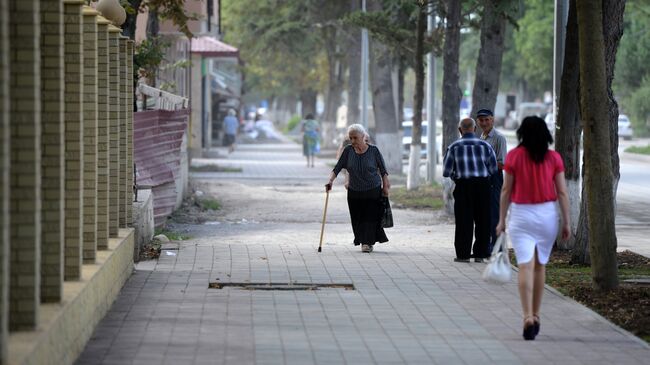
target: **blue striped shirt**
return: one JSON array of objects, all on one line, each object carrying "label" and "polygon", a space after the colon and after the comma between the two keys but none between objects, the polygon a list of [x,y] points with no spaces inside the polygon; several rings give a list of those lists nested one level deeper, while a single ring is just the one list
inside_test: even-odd
[{"label": "blue striped shirt", "polygon": [[448,147],[444,157],[443,168],[443,177],[450,177],[454,180],[471,178],[476,177],[488,177],[498,171],[495,153],[489,143],[476,137],[475,133],[467,133]]},{"label": "blue striped shirt", "polygon": [[381,177],[387,174],[384,160],[379,150],[376,146],[369,144],[367,150],[361,154],[357,154],[351,145],[347,146],[343,151],[333,171],[336,176],[344,167],[348,172],[350,177],[348,189],[356,191],[367,191],[381,186],[382,182]]}]

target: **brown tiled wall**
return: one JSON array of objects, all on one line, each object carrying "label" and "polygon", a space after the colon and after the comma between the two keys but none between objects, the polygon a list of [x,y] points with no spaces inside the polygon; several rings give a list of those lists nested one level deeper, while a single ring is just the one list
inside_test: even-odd
[{"label": "brown tiled wall", "polygon": [[84,151],[83,138],[82,108],[83,102],[83,74],[82,25],[81,4],[77,2],[64,2],[65,39],[64,43],[65,57],[65,97],[64,101],[65,117],[65,245],[64,275],[66,280],[75,280],[80,278],[82,261],[83,195],[82,177],[83,173],[83,155]]},{"label": "brown tiled wall", "polygon": [[119,122],[120,126],[119,143],[119,167],[120,173],[119,180],[119,184],[122,188],[119,193],[119,226],[122,228],[127,227],[126,205],[127,197],[126,187],[128,170],[127,165],[127,124],[128,92],[126,82],[128,72],[126,52],[128,38],[121,36],[119,40],[120,70],[120,105]]},{"label": "brown tiled wall", "polygon": [[106,249],[108,244],[109,207],[108,202],[109,197],[108,193],[109,181],[109,156],[108,101],[108,70],[109,66],[108,51],[108,21],[102,17],[98,17],[97,38],[98,54],[97,87],[98,85],[97,104],[97,171],[97,249]]},{"label": "brown tiled wall", "polygon": [[[127,142],[127,161],[126,182],[125,186],[126,190],[126,199],[125,203],[126,207],[126,225],[130,227],[133,225],[133,214],[132,210],[133,204],[133,176],[134,172],[133,163],[133,113],[129,112],[127,114]],[[134,42],[128,39],[126,49],[127,71],[128,78],[130,79],[130,75],[133,75],[133,62]],[[126,104],[129,110],[133,110],[134,94],[134,87],[133,82],[126,82],[127,95],[126,93],[127,99]]]},{"label": "brown tiled wall", "polygon": [[83,63],[84,67],[83,74],[83,98],[84,160],[83,183],[84,189],[83,202],[83,263],[94,263],[97,245],[96,238],[97,224],[96,220],[97,212],[97,121],[97,29],[96,17],[97,12],[88,6],[83,8]]},{"label": "brown tiled wall", "polygon": [[41,113],[42,133],[41,143],[42,149],[42,197],[41,270],[41,300],[45,302],[56,302],[61,299],[63,278],[64,209],[64,143],[63,94],[64,90],[63,47],[63,3],[59,0],[41,0],[41,95],[42,109]]},{"label": "brown tiled wall", "polygon": [[[9,67],[8,52],[0,52],[0,338],[3,339],[0,343],[0,363],[5,364],[7,356],[7,348],[5,339],[7,338],[8,308],[9,248],[8,226],[9,222],[8,205],[9,181],[9,119],[8,121],[9,103],[8,87],[9,81]],[[8,28],[8,0],[0,0],[0,49],[4,50],[9,49]]]},{"label": "brown tiled wall", "polygon": [[9,23],[10,51],[10,114],[10,213],[10,264],[9,324],[11,330],[30,330],[35,328],[38,323],[38,308],[40,300],[41,206],[41,146],[40,59],[40,14],[38,1],[9,0],[11,17]]},{"label": "brown tiled wall", "polygon": [[109,237],[117,237],[119,229],[120,206],[120,202],[119,198],[120,194],[119,144],[120,128],[120,68],[119,45],[120,29],[110,24],[109,29],[109,131],[109,154],[110,158],[109,165],[109,181],[111,182],[109,186]]}]

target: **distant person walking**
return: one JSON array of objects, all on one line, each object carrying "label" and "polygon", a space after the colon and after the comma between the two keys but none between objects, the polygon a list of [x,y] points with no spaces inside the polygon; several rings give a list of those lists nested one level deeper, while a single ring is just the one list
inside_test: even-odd
[{"label": "distant person walking", "polygon": [[365,139],[367,134],[363,126],[359,124],[354,124],[348,127],[348,134],[351,144],[344,148],[338,161],[330,175],[329,181],[325,186],[327,191],[332,190],[332,184],[341,170],[346,169],[349,175],[347,198],[354,238],[354,245],[361,245],[362,252],[372,252],[375,242],[383,243],[389,241],[381,224],[384,209],[381,199],[389,194],[390,184],[383,157],[378,148],[374,145],[367,143]]},{"label": "distant person walking", "polygon": [[555,202],[558,198],[562,219],[561,231],[563,240],[570,236],[569,205],[562,158],[557,152],[548,149],[553,139],[543,119],[534,116],[525,118],[517,131],[519,145],[507,154],[504,167],[505,179],[501,195],[500,216],[496,231],[498,235],[506,229],[506,215],[510,206],[510,214],[508,222],[508,230],[519,266],[518,283],[524,318],[523,338],[527,340],[534,340],[540,329],[540,310],[545,280],[545,270],[559,227],[559,218]]},{"label": "distant person walking", "polygon": [[488,109],[480,109],[476,115],[478,126],[482,129],[481,139],[489,143],[494,150],[497,162],[498,171],[490,176],[490,241],[488,247],[488,252],[491,252],[497,238],[495,230],[499,217],[499,208],[500,196],[503,183],[503,175],[502,171],[507,151],[506,137],[494,128],[494,117],[492,111]]},{"label": "distant person walking", "polygon": [[[445,152],[443,164],[443,177],[449,177],[455,182],[454,197],[455,233],[454,243],[456,254],[455,262],[469,262],[472,250],[476,262],[483,262],[489,255],[488,246],[490,237],[489,233],[490,213],[489,206],[490,176],[498,171],[494,150],[487,142],[477,138],[475,134],[476,124],[472,118],[465,118],[460,121],[458,130],[462,137],[450,145]],[[476,237],[472,248],[472,242],[474,231]]]},{"label": "distant person walking", "polygon": [[316,153],[318,153],[320,148],[320,124],[314,118],[312,114],[307,114],[304,121],[303,120],[301,129],[303,133],[303,154],[307,160],[307,167],[314,167],[314,161]]},{"label": "distant person walking", "polygon": [[239,121],[236,117],[236,113],[234,109],[230,109],[227,116],[224,119],[224,146],[229,147],[229,153],[233,152],[235,148],[236,137],[239,125]]}]

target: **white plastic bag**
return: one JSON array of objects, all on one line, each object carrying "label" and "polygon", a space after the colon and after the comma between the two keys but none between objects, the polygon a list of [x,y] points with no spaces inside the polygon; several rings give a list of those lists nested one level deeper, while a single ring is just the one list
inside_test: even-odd
[{"label": "white plastic bag", "polygon": [[502,233],[497,239],[494,246],[488,263],[482,275],[483,279],[489,282],[500,284],[508,283],[511,279],[512,271],[511,265],[509,259],[506,238],[506,234]]}]

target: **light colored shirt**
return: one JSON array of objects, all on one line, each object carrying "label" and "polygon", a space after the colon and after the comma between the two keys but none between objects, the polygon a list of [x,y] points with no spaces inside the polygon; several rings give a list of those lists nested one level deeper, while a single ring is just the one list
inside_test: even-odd
[{"label": "light colored shirt", "polygon": [[499,132],[494,128],[492,128],[487,136],[481,136],[481,138],[490,144],[494,151],[496,156],[497,164],[503,165],[506,157],[507,149],[507,144],[505,136]]},{"label": "light colored shirt", "polygon": [[448,147],[444,157],[443,166],[443,177],[450,177],[454,180],[478,177],[488,177],[497,172],[498,170],[494,151],[488,143],[476,137],[475,133],[467,133]]},{"label": "light colored shirt", "polygon": [[231,135],[236,135],[239,124],[238,119],[234,116],[230,116],[230,115],[225,117],[224,121],[224,125],[225,133]]}]

